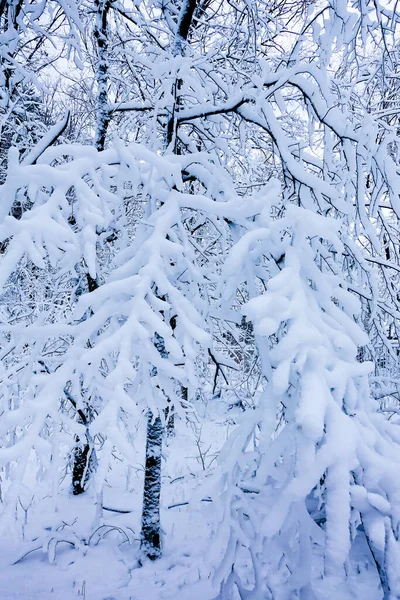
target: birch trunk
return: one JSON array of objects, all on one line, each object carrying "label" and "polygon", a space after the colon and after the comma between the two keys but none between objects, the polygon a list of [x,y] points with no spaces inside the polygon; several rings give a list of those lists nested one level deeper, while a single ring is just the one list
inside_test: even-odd
[{"label": "birch trunk", "polygon": [[[144,488],[142,514],[141,549],[142,555],[152,560],[158,559],[162,553],[160,529],[161,458],[164,428],[160,417],[149,412],[147,423],[147,433]],[[183,0],[175,34],[175,40],[173,48],[173,56],[184,55],[184,48],[189,32],[190,26],[192,22],[197,0]],[[177,127],[176,116],[181,103],[179,92],[181,88],[181,80],[177,79],[174,83],[173,88],[174,103],[167,124],[165,138],[165,148],[172,148],[173,153],[179,154],[179,146],[177,142]],[[162,357],[167,356],[162,336],[156,335],[154,343]],[[169,412],[171,413],[168,430],[169,435],[173,434],[174,428],[173,411],[175,407],[171,406]],[[172,330],[177,325],[171,323]],[[156,374],[155,367],[152,374]],[[186,392],[182,392],[183,397]]]},{"label": "birch trunk", "polygon": [[147,430],[145,474],[141,527],[141,550],[142,556],[152,560],[158,559],[161,555],[162,551],[160,529],[160,505],[161,483],[161,466],[163,427],[160,416],[154,417],[150,411],[147,418]]}]

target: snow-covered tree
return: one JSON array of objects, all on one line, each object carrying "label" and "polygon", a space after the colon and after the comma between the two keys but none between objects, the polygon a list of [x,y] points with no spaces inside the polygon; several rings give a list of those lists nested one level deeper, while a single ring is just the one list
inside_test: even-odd
[{"label": "snow-covered tree", "polygon": [[[175,414],[187,418],[197,394],[212,392],[216,403],[218,376],[231,391],[241,378],[239,364],[250,381],[247,404],[239,399],[232,432],[200,497],[210,501],[216,534],[209,560],[217,597],[291,598],[360,597],[354,587],[365,572],[356,552],[366,548],[386,599],[400,596],[397,572],[400,491],[395,474],[400,452],[398,424],[378,412],[382,407],[396,414],[397,403],[388,400],[397,378],[380,370],[384,347],[394,362],[393,339],[398,341],[398,133],[396,106],[398,7],[336,1],[327,5],[253,2],[222,3],[185,0],[171,3],[143,2],[130,6],[101,1],[88,5],[94,15],[86,55],[93,60],[92,145],[49,143],[66,123],[57,124],[22,161],[17,148],[10,148],[5,182],[0,188],[1,203],[2,369],[3,377],[0,462],[8,469],[3,518],[11,516],[35,456],[38,474],[51,474],[56,502],[61,468],[72,451],[74,493],[86,490],[91,476],[97,500],[96,528],[102,522],[102,488],[116,449],[127,463],[135,461],[129,428],[144,420],[147,432],[139,563],[162,556],[160,509],[162,457],[166,426]],[[16,278],[23,280],[20,309],[11,306]],[[9,212],[16,205],[25,207],[17,217]],[[59,305],[48,302],[62,294]]]}]

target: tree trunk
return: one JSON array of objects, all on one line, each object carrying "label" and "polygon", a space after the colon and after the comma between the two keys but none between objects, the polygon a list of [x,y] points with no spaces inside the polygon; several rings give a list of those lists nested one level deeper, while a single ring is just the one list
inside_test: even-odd
[{"label": "tree trunk", "polygon": [[90,480],[97,467],[97,458],[92,436],[89,432],[88,427],[92,419],[92,412],[89,407],[85,410],[78,408],[76,401],[68,391],[64,390],[65,395],[77,411],[77,420],[86,427],[85,437],[82,441],[77,434],[75,437],[75,446],[73,454],[72,479],[72,487],[73,495],[81,495],[87,488]]},{"label": "tree trunk", "polygon": [[110,120],[110,113],[108,101],[108,74],[109,70],[108,57],[108,35],[107,18],[112,2],[107,0],[96,0],[95,4],[97,9],[94,31],[94,37],[96,45],[97,57],[97,117],[96,148],[100,151],[104,150],[107,132]]},{"label": "tree trunk", "polygon": [[[94,29],[94,37],[97,48],[97,84],[98,88],[97,101],[97,128],[95,146],[100,151],[104,150],[105,140],[110,118],[108,107],[108,73],[107,52],[108,48],[107,27],[107,20],[108,12],[111,6],[111,2],[107,0],[96,0],[95,4],[97,12]],[[73,494],[78,495],[83,493],[87,487],[92,474],[97,468],[97,459],[90,435],[87,430],[85,443],[81,446],[79,436],[75,437],[76,446],[74,452],[74,457],[72,473],[72,480]],[[85,274],[89,293],[94,291],[100,286],[87,270]],[[82,411],[78,412],[80,422],[86,425],[90,424],[90,406],[87,417]]]},{"label": "tree trunk", "polygon": [[161,555],[160,516],[161,468],[162,443],[163,435],[163,426],[160,416],[154,418],[152,413],[149,411],[147,419],[147,430],[146,453],[144,486],[142,516],[141,531],[141,552],[143,557],[152,560],[158,559]]},{"label": "tree trunk", "polygon": [[[160,416],[155,417],[149,410],[147,422],[146,459],[142,515],[141,546],[142,556],[152,560],[160,558],[162,553],[160,531],[160,508],[162,443],[164,434],[164,429]],[[178,20],[173,51],[173,56],[184,55],[184,45],[187,40],[195,9],[197,4],[197,0],[182,0],[181,10]],[[182,83],[177,79],[174,83],[172,93],[174,100],[170,116],[167,122],[165,141],[166,148],[173,144],[173,153],[178,154],[180,153],[176,132],[177,125],[176,114],[180,104],[179,91]],[[157,332],[153,343],[163,358],[167,357],[164,341],[162,337]],[[172,413],[175,407],[169,406],[170,413],[167,428],[169,435],[174,435],[174,421]],[[176,323],[173,318],[170,323],[171,329],[175,329]],[[157,375],[157,369],[153,366],[152,375]]]},{"label": "tree trunk", "polygon": [[170,402],[166,410],[165,408],[166,428],[166,433],[168,438],[170,437],[174,437],[175,435],[175,418],[174,407]]},{"label": "tree trunk", "polygon": [[89,433],[86,433],[84,445],[80,444],[80,438],[75,435],[75,440],[76,444],[74,452],[74,456],[72,474],[72,487],[73,495],[80,495],[85,491],[92,475],[96,468],[97,459],[96,458],[96,454]]}]

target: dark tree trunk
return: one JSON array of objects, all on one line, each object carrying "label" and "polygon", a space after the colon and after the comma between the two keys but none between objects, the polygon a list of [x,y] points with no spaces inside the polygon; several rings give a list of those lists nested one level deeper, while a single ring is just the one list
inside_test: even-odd
[{"label": "dark tree trunk", "polygon": [[[164,433],[164,429],[160,415],[154,418],[153,414],[149,411],[147,423],[146,459],[142,515],[141,546],[141,555],[151,560],[159,559],[162,553],[160,530],[160,508],[162,444]],[[173,56],[184,55],[184,45],[187,40],[195,9],[197,4],[197,0],[182,0],[181,10],[178,20],[173,51]],[[181,102],[179,96],[181,82],[178,78],[174,84],[172,92],[174,99],[172,110],[167,123],[165,138],[165,148],[174,145],[173,151],[176,155],[180,153],[176,132],[177,125],[176,114]],[[154,344],[163,359],[168,356],[165,347],[164,339],[156,332],[154,340]],[[173,405],[170,405],[168,412],[167,431],[174,432]],[[172,331],[176,328],[176,320],[174,316],[170,323]],[[158,371],[153,367],[151,375],[156,376]]]},{"label": "dark tree trunk", "polygon": [[[166,433],[168,438],[175,436],[175,409],[174,404],[173,406],[170,401],[166,409],[165,408],[166,429]],[[183,402],[184,407],[186,407],[188,398],[188,388],[182,385],[181,386],[181,395]]]},{"label": "dark tree trunk", "polygon": [[72,490],[74,495],[80,495],[86,490],[92,475],[96,468],[96,454],[89,434],[87,433],[85,437],[85,441],[82,445],[78,436],[75,437],[76,447],[75,445],[72,472]]},{"label": "dark tree trunk", "polygon": [[[182,0],[181,10],[177,25],[177,29],[175,35],[175,41],[173,49],[173,56],[184,55],[184,46],[187,41],[194,14],[197,4],[197,0]],[[181,106],[180,92],[182,84],[182,80],[178,78],[173,84],[172,95],[174,101],[171,114],[167,122],[165,144],[167,149],[173,141],[174,142],[173,153],[180,154],[179,144],[177,138],[177,123],[176,118]]]},{"label": "dark tree trunk", "polygon": [[147,431],[146,454],[144,486],[141,531],[141,552],[143,557],[152,560],[158,559],[161,555],[160,516],[161,468],[162,443],[163,435],[163,425],[160,417],[153,418],[153,414],[149,411],[147,419]]},{"label": "dark tree trunk", "polygon": [[110,113],[108,101],[108,77],[109,73],[108,56],[108,30],[107,21],[108,13],[111,7],[112,1],[106,0],[96,0],[96,4],[97,12],[94,30],[94,37],[96,45],[97,55],[97,84],[98,88],[97,97],[97,117],[96,148],[100,151],[104,150],[107,132],[110,121]]},{"label": "dark tree trunk", "polygon": [[[74,495],[80,495],[86,490],[93,474],[96,470],[97,464],[97,458],[92,438],[87,428],[85,438],[82,444],[79,436],[75,436],[75,447],[73,456],[72,479],[72,487]],[[93,411],[89,405],[85,410],[77,409],[78,422],[88,427],[93,417]],[[87,285],[89,293],[98,289],[99,285],[97,280],[92,278],[90,274],[86,272]],[[66,394],[68,398],[73,404],[76,409],[77,407],[76,401],[72,398],[70,394]],[[90,347],[90,341],[86,344]]]},{"label": "dark tree trunk", "polygon": [[165,410],[166,424],[166,429],[167,437],[174,437],[175,435],[175,419],[174,406],[170,404],[169,404],[168,408]]},{"label": "dark tree trunk", "polygon": [[82,441],[78,435],[75,436],[75,447],[73,453],[72,478],[72,487],[73,495],[81,495],[87,488],[91,478],[97,467],[97,458],[92,436],[90,435],[88,427],[92,419],[93,414],[89,407],[85,410],[78,408],[75,398],[65,388],[64,392],[67,398],[77,411],[77,421],[86,427],[85,437]]}]

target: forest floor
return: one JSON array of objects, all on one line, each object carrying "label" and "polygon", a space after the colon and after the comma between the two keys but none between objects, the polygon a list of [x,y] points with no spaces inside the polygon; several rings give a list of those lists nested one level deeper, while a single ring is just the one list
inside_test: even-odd
[{"label": "forest floor", "polygon": [[[215,551],[211,546],[216,523],[212,503],[205,498],[194,506],[188,504],[197,480],[216,459],[218,451],[232,427],[215,419],[211,423],[208,419],[200,420],[195,428],[188,428],[184,423],[177,423],[177,434],[164,449],[164,460],[161,519],[163,531],[163,557],[157,561],[138,565],[141,498],[143,480],[144,426],[135,433],[136,464],[132,463],[128,475],[126,465],[117,457],[107,475],[107,484],[104,489],[103,506],[114,511],[104,509],[102,521],[98,522],[94,493],[89,491],[80,497],[70,495],[66,479],[64,493],[58,496],[57,507],[50,498],[50,488],[43,482],[36,485],[36,496],[20,497],[15,522],[0,536],[0,600],[211,600],[219,598],[219,586],[214,582],[211,555],[217,561],[222,559],[223,548]],[[321,591],[316,600],[382,600],[377,578],[367,549],[361,542],[356,550],[346,590],[337,589],[329,594],[323,580],[315,587]]]},{"label": "forest floor", "polygon": [[212,534],[207,518],[210,503],[201,502],[200,510],[187,510],[195,481],[216,458],[218,450],[228,434],[229,425],[200,423],[188,428],[178,421],[176,434],[164,448],[161,518],[163,533],[163,557],[159,560],[138,565],[140,521],[143,482],[144,424],[135,434],[134,450],[138,458],[128,471],[125,463],[117,457],[108,473],[103,495],[103,506],[122,512],[103,510],[103,521],[97,522],[95,493],[89,491],[79,497],[71,496],[66,478],[64,492],[58,496],[57,505],[51,500],[49,485],[39,481],[36,496],[19,497],[16,519],[0,536],[0,600],[74,600],[150,600],[176,598],[195,600],[203,600],[217,596],[219,590],[213,590],[210,571],[205,565],[204,557]]}]

